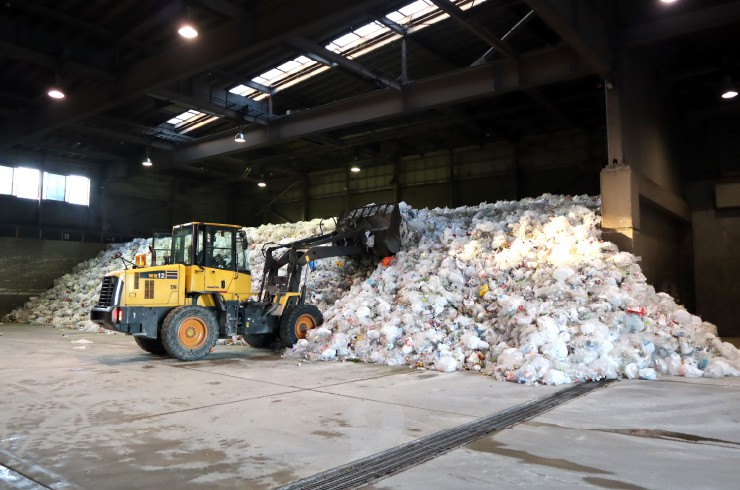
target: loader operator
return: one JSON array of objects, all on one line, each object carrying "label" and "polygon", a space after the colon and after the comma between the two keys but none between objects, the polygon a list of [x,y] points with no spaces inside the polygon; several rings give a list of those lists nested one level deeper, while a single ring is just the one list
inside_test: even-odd
[{"label": "loader operator", "polygon": [[224,269],[231,269],[232,261],[231,255],[232,251],[231,245],[232,241],[232,231],[219,230],[204,234],[205,247],[202,240],[198,240],[198,244],[196,264],[203,266]]}]

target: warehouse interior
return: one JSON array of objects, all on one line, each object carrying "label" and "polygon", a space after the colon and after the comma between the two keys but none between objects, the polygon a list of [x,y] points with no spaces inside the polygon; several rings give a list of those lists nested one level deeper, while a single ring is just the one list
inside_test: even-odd
[{"label": "warehouse interior", "polygon": [[[723,335],[740,336],[733,303],[740,265],[733,251],[738,235],[738,99],[720,97],[740,77],[735,49],[739,5],[730,1],[490,1],[354,2],[227,1],[117,2],[114,10],[100,3],[69,1],[53,3],[13,0],[2,4],[2,88],[0,158],[3,168],[0,226],[5,246],[19,254],[4,255],[3,269],[28,262],[27,249],[53,254],[56,271],[28,282],[5,277],[0,307],[4,313],[47,286],[51,278],[109,242],[169,229],[173,224],[201,220],[252,225],[335,216],[340,210],[374,202],[406,202],[417,208],[467,205],[550,193],[603,195],[604,235],[640,257],[650,282],[718,325]],[[46,172],[62,184],[68,175],[89,178],[89,193],[76,205],[58,193],[43,199],[41,176]],[[36,170],[36,186],[26,198],[11,176],[19,168]],[[191,19],[199,35],[187,40],[176,33],[182,19]],[[64,99],[52,99],[46,94],[55,83],[64,89]]]},{"label": "warehouse interior", "polygon": [[[416,208],[454,207],[552,194],[601,196],[602,237],[638,256],[648,282],[717,327],[721,338],[740,337],[736,300],[739,295],[740,183],[740,2],[733,0],[319,0],[201,0],[92,2],[79,0],[4,0],[0,5],[0,243],[0,317],[49,288],[54,280],[107,247],[195,220],[251,226],[326,218],[367,203],[404,202]],[[177,34],[185,22],[194,26],[197,36]],[[414,488],[414,483],[399,481],[393,488]],[[267,484],[290,483],[293,474]]]}]

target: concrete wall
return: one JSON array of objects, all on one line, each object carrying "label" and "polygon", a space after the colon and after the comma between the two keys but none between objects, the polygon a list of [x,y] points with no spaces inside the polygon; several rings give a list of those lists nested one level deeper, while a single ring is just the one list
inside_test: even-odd
[{"label": "concrete wall", "polygon": [[140,236],[150,236],[153,230],[168,231],[172,225],[196,220],[221,222],[229,220],[230,208],[230,191],[228,187],[206,186],[193,182],[186,182],[158,176],[154,177],[139,177],[125,181],[111,181],[104,184],[102,192],[103,228]]},{"label": "concrete wall", "polygon": [[4,315],[14,308],[23,304],[32,296],[37,295],[51,287],[55,279],[71,271],[76,264],[94,257],[105,247],[103,244],[0,237],[0,302],[0,315]]},{"label": "concrete wall", "polygon": [[716,209],[714,205],[715,181],[705,181],[692,184],[687,188],[687,196],[693,208],[694,267],[696,290],[696,311],[703,318],[717,325],[721,335],[736,337],[740,337],[740,309],[737,302],[740,297],[740,257],[738,253],[738,244],[740,244],[740,208],[728,209]]},{"label": "concrete wall", "polygon": [[295,186],[278,197],[260,217],[268,221],[281,222],[283,217],[290,221],[302,219],[305,211],[308,218],[331,217],[341,210],[370,203],[403,201],[417,208],[431,207],[453,207],[505,200],[514,200],[543,193],[580,194],[599,194],[598,173],[606,162],[605,135],[599,129],[591,133],[575,130],[547,135],[532,135],[515,142],[500,142],[425,154],[402,157],[394,163],[365,165],[360,173],[354,174],[344,171],[325,172],[308,175],[306,188]]},{"label": "concrete wall", "polygon": [[629,50],[622,55],[623,65],[621,83],[618,87],[621,91],[621,108],[624,162],[667,191],[680,195],[681,191],[679,165],[674,155],[676,151],[675,144],[671,147],[670,130],[670,113],[663,104],[659,84],[651,67],[639,54]]}]

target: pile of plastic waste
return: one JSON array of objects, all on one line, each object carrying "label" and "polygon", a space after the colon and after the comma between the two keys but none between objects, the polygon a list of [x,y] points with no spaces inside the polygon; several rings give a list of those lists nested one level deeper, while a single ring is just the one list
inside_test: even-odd
[{"label": "pile of plastic waste", "polygon": [[689,313],[666,293],[657,293],[642,274],[637,258],[600,239],[599,198],[544,195],[538,198],[453,209],[416,210],[402,204],[403,248],[386,267],[379,263],[368,277],[355,276],[349,292],[333,294],[334,304],[323,306],[325,323],[298,343],[287,355],[318,359],[354,359],[388,365],[411,365],[448,372],[465,369],[479,371],[501,379],[525,383],[563,384],[583,380],[620,377],[654,379],[661,373],[685,376],[711,376],[740,375],[740,355],[735,347],[718,339],[715,326]]},{"label": "pile of plastic waste", "polygon": [[[143,254],[148,252],[151,240],[137,239],[124,244],[113,244],[106,250],[101,252],[94,258],[76,265],[71,272],[56,279],[52,288],[39,295],[30,299],[26,304],[6,315],[5,320],[23,323],[32,323],[50,326],[94,332],[98,332],[98,325],[88,320],[90,308],[98,301],[103,276],[107,273],[122,269],[127,266],[123,259],[133,264],[137,254]],[[121,259],[115,257],[118,252],[122,255]]]},{"label": "pile of plastic waste", "polygon": [[[719,377],[740,375],[740,352],[718,338],[715,326],[688,312],[667,294],[656,292],[642,274],[637,258],[600,239],[599,198],[544,195],[538,198],[451,209],[414,209],[402,202],[402,250],[388,262],[339,258],[324,259],[306,267],[307,301],[318,305],[326,322],[284,354],[295,358],[321,360],[355,360],[390,365],[409,365],[442,371],[471,370],[515,382],[561,384],[585,380],[620,377],[654,379],[660,374]],[[103,274],[123,267],[112,255],[119,250],[128,259],[146,251],[146,239],[114,247],[77,266],[73,272],[58,279],[53,288],[7,316],[9,320],[91,330],[98,327],[86,320],[90,306],[96,302]],[[270,243],[283,243],[333,230],[332,220],[314,221],[246,228],[254,289],[258,289],[263,263],[262,247]]]}]

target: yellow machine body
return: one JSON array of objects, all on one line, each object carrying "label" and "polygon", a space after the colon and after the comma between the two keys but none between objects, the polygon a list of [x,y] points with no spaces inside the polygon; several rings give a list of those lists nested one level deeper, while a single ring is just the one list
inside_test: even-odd
[{"label": "yellow machine body", "polygon": [[251,274],[244,272],[238,272],[194,265],[171,264],[118,271],[110,275],[118,277],[124,284],[119,306],[172,307],[191,304],[209,307],[216,306],[213,295],[217,294],[227,301],[244,301],[252,295],[251,286]]}]

